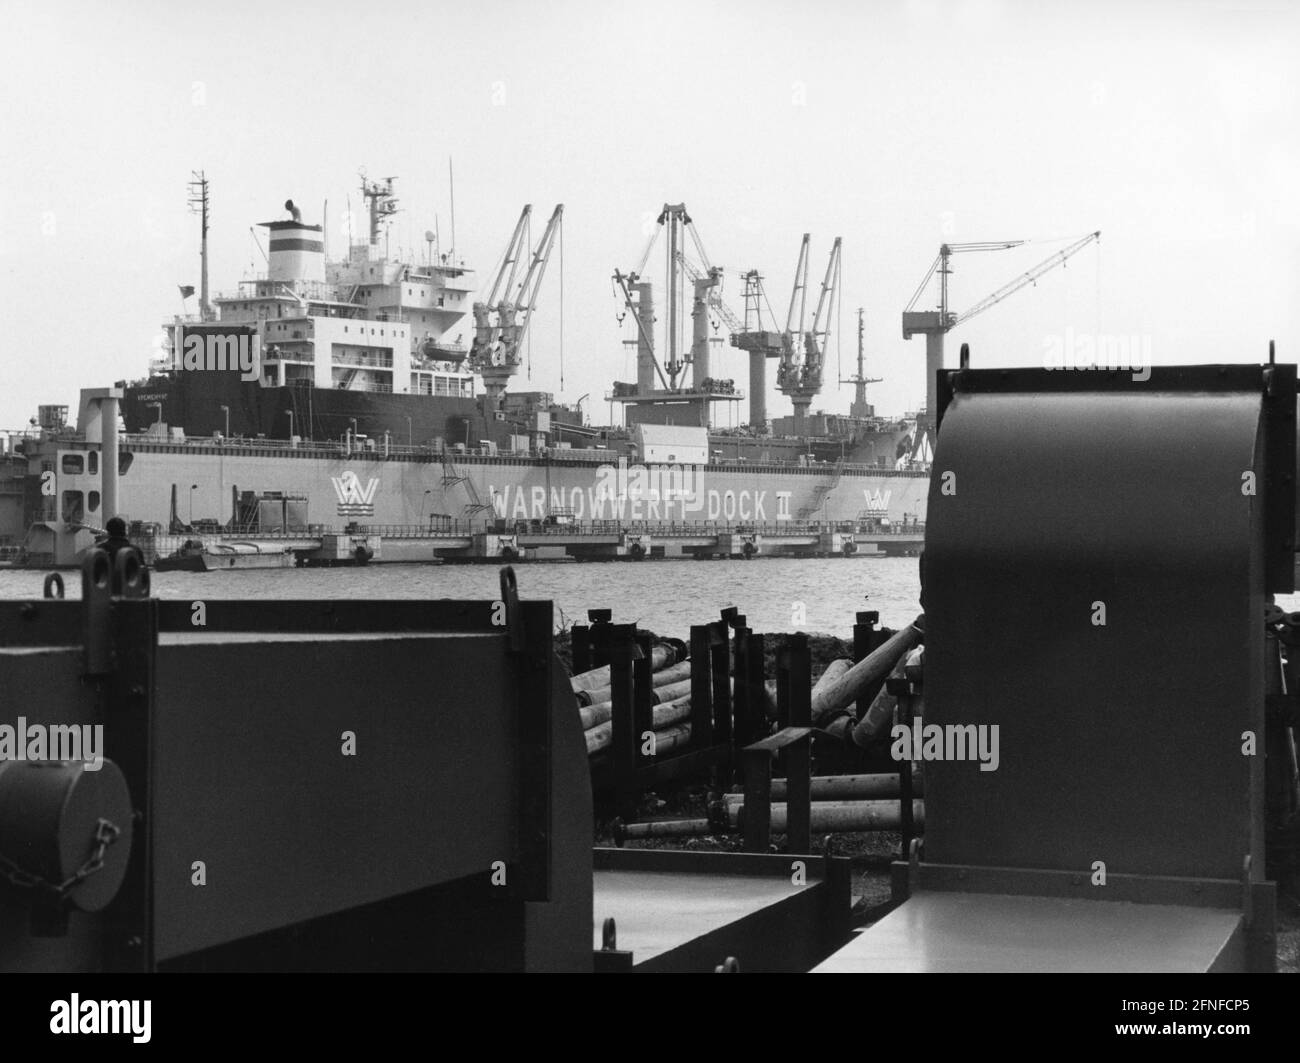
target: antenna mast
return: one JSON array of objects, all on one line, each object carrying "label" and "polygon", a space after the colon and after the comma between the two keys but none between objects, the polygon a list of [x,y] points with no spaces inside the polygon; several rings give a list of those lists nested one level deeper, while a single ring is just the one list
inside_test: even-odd
[{"label": "antenna mast", "polygon": [[850,409],[850,416],[856,418],[866,418],[872,416],[871,407],[867,404],[866,389],[867,384],[880,382],[880,378],[866,378],[865,373],[864,330],[864,309],[860,307],[857,311],[858,317],[858,336],[857,369],[856,375],[846,380],[841,380],[840,383],[853,383],[855,387],[855,397]]},{"label": "antenna mast", "polygon": [[454,188],[454,177],[453,160],[449,155],[449,184],[450,202],[451,246],[450,257],[452,266],[456,266],[455,251],[456,244],[455,231]]},{"label": "antenna mast", "polygon": [[201,251],[200,319],[206,321],[212,319],[209,303],[208,254],[207,244],[209,228],[209,187],[204,171],[192,171],[192,179],[188,185],[189,196],[188,201],[192,213],[200,214],[201,222]]}]

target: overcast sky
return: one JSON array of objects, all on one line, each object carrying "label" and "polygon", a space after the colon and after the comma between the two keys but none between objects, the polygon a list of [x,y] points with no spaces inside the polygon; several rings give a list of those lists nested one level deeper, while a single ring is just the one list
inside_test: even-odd
[{"label": "overcast sky", "polygon": [[[744,0],[734,3],[437,2],[276,4],[70,3],[7,3],[0,66],[5,108],[0,145],[0,427],[21,427],[43,401],[76,405],[77,389],[143,375],[162,319],[179,310],[178,284],[198,284],[198,230],[185,205],[190,170],[205,169],[212,184],[211,283],[227,290],[261,261],[248,227],[280,216],[289,197],[316,223],[328,199],[331,252],[343,248],[347,196],[362,227],[356,171],[396,176],[401,206],[392,241],[420,248],[434,222],[450,244],[448,157],[454,158],[457,249],[485,285],[525,201],[535,204],[534,239],[557,201],[565,204],[563,273],[553,258],[532,335],[532,378],[512,386],[600,400],[614,378],[635,379],[609,278],[639,257],[646,225],[665,201],[686,203],[714,262],[727,268],[726,300],[741,310],[739,270],[758,267],[783,314],[802,232],[811,232],[816,282],[834,236],[844,237],[842,340],[845,375],[855,352],[854,309],[864,306],[872,399],[884,414],[916,409],[924,397],[923,340],[902,340],[899,315],[943,241],[1033,239],[1022,249],[957,258],[951,303],[958,312],[1063,245],[1051,241],[1102,229],[1101,244],[951,334],[950,353],[969,341],[975,365],[1039,365],[1053,336],[1137,335],[1158,363],[1263,360],[1270,337],[1289,362],[1300,356],[1300,72],[1300,3],[1113,2],[1039,3]],[[820,407],[846,411],[853,388],[836,388],[835,346]],[[724,346],[714,372],[745,384],[742,357]],[[789,413],[788,399],[772,397],[769,415]]]}]

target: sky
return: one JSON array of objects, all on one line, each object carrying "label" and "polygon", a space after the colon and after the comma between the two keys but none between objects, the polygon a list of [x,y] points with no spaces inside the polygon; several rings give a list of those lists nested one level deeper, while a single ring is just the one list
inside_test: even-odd
[{"label": "sky", "polygon": [[[848,411],[859,307],[863,307],[870,400],[886,415],[918,409],[925,395],[923,338],[903,341],[899,316],[943,242],[1029,240],[1013,250],[955,256],[949,305],[960,312],[1081,235],[1101,229],[1101,242],[950,333],[949,358],[967,341],[974,366],[1040,366],[1054,341],[1125,336],[1155,364],[1264,361],[1271,338],[1285,362],[1300,357],[1300,69],[1300,2],[864,2],[857,0],[619,3],[393,0],[375,9],[328,0],[310,5],[9,2],[0,53],[0,338],[0,429],[24,426],[40,402],[76,405],[78,389],[144,375],[162,322],[180,309],[177,285],[198,284],[198,223],[185,204],[191,171],[203,169],[211,183],[210,277],[214,292],[232,289],[262,264],[249,227],[283,217],[287,197],[318,223],[327,201],[330,254],[346,243],[348,199],[362,231],[358,172],[395,177],[400,207],[389,241],[421,253],[428,228],[450,245],[449,159],[454,165],[456,250],[486,289],[523,204],[534,204],[534,241],[555,204],[564,203],[563,254],[552,257],[531,332],[531,370],[511,386],[579,399],[597,424],[609,420],[603,398],[613,379],[635,379],[610,275],[634,267],[662,204],[685,202],[713,262],[726,270],[724,300],[742,310],[740,271],[760,269],[773,307],[784,316],[802,233],[812,234],[811,283],[819,286],[832,239],[843,237],[843,274],[820,409]],[[724,344],[714,354],[714,374],[747,386],[744,357]],[[789,413],[789,399],[771,394],[769,416]],[[744,416],[718,410],[716,424]]]}]

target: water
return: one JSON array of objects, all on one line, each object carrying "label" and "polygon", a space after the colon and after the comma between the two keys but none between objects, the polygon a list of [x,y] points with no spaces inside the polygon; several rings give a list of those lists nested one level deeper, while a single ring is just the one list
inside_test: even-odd
[{"label": "water", "polygon": [[[516,566],[520,595],[526,599],[551,599],[556,605],[556,623],[585,622],[587,608],[612,608],[615,622],[634,622],[659,634],[687,638],[690,626],[715,620],[721,607],[738,606],[752,629],[762,632],[807,631],[849,637],[857,610],[879,610],[884,625],[896,628],[912,621],[920,611],[917,558],[773,559],[747,561],[662,561],[556,564],[523,564]],[[489,565],[376,565],[363,568],[330,568],[201,573],[153,573],[153,594],[166,599],[368,599],[401,598],[496,599],[499,595],[499,568]],[[45,573],[38,570],[0,570],[0,598],[40,598]],[[79,572],[63,572],[68,598],[80,597]]]}]

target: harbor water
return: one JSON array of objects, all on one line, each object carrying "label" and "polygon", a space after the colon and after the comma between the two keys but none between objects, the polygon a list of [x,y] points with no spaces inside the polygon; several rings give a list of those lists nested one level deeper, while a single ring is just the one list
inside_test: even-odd
[{"label": "harbor water", "polygon": [[[698,562],[666,561],[549,564],[532,563],[516,566],[521,597],[554,601],[557,626],[585,622],[588,608],[610,608],[615,622],[632,622],[663,635],[687,637],[690,625],[716,620],[720,608],[737,606],[752,629],[762,632],[806,631],[850,637],[856,611],[878,610],[883,624],[896,628],[913,620],[920,611],[918,558],[766,559]],[[153,573],[153,594],[166,599],[374,599],[403,598],[495,599],[499,594],[498,565],[373,565],[361,568],[321,568],[200,573],[174,572]],[[45,572],[34,570],[0,570],[0,598],[40,598]],[[63,572],[68,597],[80,596],[79,572]]]}]

